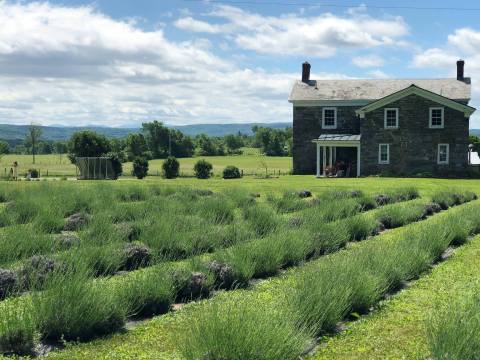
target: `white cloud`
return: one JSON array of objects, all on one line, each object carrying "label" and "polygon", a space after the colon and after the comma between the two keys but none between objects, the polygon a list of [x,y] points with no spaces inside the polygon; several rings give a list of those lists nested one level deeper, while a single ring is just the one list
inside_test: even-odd
[{"label": "white cloud", "polygon": [[454,65],[458,57],[451,52],[451,50],[436,48],[431,48],[419,53],[415,55],[412,61],[412,66],[420,68],[424,67],[449,68],[454,69]]},{"label": "white cloud", "polygon": [[448,36],[448,44],[457,48],[462,52],[468,54],[478,54],[480,46],[480,32],[470,28],[463,28],[457,29],[454,33]]},{"label": "white cloud", "polygon": [[227,23],[219,25],[197,20],[190,17],[179,19],[176,25],[191,31],[216,33],[221,32],[230,33],[239,47],[255,51],[259,53],[301,56],[305,55],[322,58],[333,57],[338,49],[359,48],[370,48],[385,45],[404,44],[400,39],[408,33],[408,27],[402,17],[389,17],[378,19],[372,17],[362,11],[354,11],[349,13],[344,17],[328,13],[313,17],[301,17],[297,15],[291,15],[275,17],[256,14],[235,7],[222,5],[217,7],[209,15],[215,17],[223,18]]},{"label": "white cloud", "polygon": [[384,59],[381,57],[377,55],[368,55],[366,56],[361,56],[355,57],[352,59],[352,63],[357,66],[363,68],[376,67],[380,67],[384,65]]},{"label": "white cloud", "polygon": [[369,71],[368,74],[371,77],[377,79],[385,79],[390,77],[390,76],[381,70],[377,69],[375,70]]},{"label": "white cloud", "polygon": [[[472,96],[471,105],[475,107],[480,108],[480,30],[468,28],[455,29],[457,30],[448,36],[445,44],[440,47],[430,48],[417,53],[413,58],[411,64],[413,67],[431,69],[437,69],[438,73],[438,77],[456,77],[456,61],[461,58],[465,60],[465,77],[471,77],[472,87]],[[480,109],[471,116],[470,123],[470,128],[480,128]]]},{"label": "white cloud", "polygon": [[175,26],[181,29],[188,30],[194,32],[210,33],[213,34],[219,33],[223,30],[221,26],[198,20],[194,19],[191,17],[179,18],[175,23]]},{"label": "white cloud", "polygon": [[184,42],[171,42],[164,35],[163,30],[145,31],[134,21],[122,21],[110,18],[91,7],[66,7],[43,3],[15,3],[0,1],[0,123],[29,123],[34,120],[46,124],[58,123],[74,125],[97,124],[121,126],[156,119],[172,124],[191,123],[289,121],[291,117],[291,107],[286,100],[292,83],[298,75],[280,72],[270,73],[260,69],[243,68],[213,54],[211,41],[201,39]]}]

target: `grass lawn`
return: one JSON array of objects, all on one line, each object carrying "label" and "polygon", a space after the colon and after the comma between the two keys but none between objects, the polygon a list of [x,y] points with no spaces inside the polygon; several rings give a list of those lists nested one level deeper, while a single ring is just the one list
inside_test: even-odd
[{"label": "grass lawn", "polygon": [[[193,176],[193,165],[200,159],[205,159],[213,164],[213,171],[216,176],[221,176],[223,169],[229,165],[233,165],[244,171],[244,175],[265,174],[265,164],[269,174],[288,174],[292,167],[292,161],[291,157],[269,157],[260,155],[258,149],[244,148],[245,155],[225,156],[212,156],[185,158],[178,159],[180,163],[180,171],[182,176]],[[36,155],[36,165],[33,165],[31,155],[19,155],[11,154],[0,157],[0,177],[8,173],[14,161],[19,162],[19,174],[24,175],[31,168],[35,168],[40,170],[42,175],[46,176],[48,171],[48,176],[75,176],[76,172],[75,166],[71,163],[66,155]],[[161,175],[163,160],[158,159],[149,161],[149,174],[153,176]],[[128,162],[123,165],[124,174],[128,176],[131,174],[132,162]]]},{"label": "grass lawn", "polygon": [[429,274],[412,283],[412,285],[390,299],[381,303],[378,309],[371,314],[358,321],[347,324],[348,330],[332,338],[326,339],[326,343],[318,348],[318,353],[311,359],[423,359],[428,358],[429,354],[426,331],[426,321],[432,310],[444,304],[448,304],[451,299],[461,293],[462,288],[468,288],[479,283],[480,261],[480,237],[478,236],[468,244],[455,250],[453,257],[435,267]]}]

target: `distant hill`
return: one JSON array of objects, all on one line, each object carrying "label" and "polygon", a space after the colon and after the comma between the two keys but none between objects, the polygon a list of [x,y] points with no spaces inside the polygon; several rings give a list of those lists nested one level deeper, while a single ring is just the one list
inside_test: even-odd
[{"label": "distant hill", "polygon": [[243,124],[199,124],[195,125],[171,126],[181,131],[185,134],[193,136],[203,133],[212,136],[224,136],[230,134],[235,134],[239,132],[249,135],[253,134],[252,127],[256,125],[258,126],[279,129],[283,129],[287,127],[291,127],[293,125],[290,123],[247,123]]},{"label": "distant hill", "polygon": [[469,131],[471,136],[472,135],[480,136],[480,129],[470,129]]},{"label": "distant hill", "polygon": [[[245,124],[204,124],[177,126],[170,126],[177,129],[184,133],[193,136],[202,133],[212,136],[223,136],[229,134],[234,134],[240,132],[246,134],[252,134],[251,128],[255,125],[274,128],[285,128],[292,125],[289,123],[249,123]],[[42,130],[42,139],[57,141],[69,139],[74,132],[84,130],[92,130],[111,138],[119,138],[124,137],[133,132],[138,132],[139,128],[91,127],[45,126],[41,126]],[[0,139],[5,140],[11,143],[16,143],[24,139],[27,133],[28,125],[18,125],[0,124]]]}]

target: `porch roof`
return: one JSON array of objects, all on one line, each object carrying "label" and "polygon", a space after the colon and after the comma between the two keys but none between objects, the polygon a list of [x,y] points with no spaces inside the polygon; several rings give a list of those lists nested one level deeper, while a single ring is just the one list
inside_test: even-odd
[{"label": "porch roof", "polygon": [[358,135],[340,134],[323,134],[318,137],[318,139],[313,140],[316,142],[325,141],[351,141],[349,142],[356,141],[360,141],[361,137],[361,135],[357,134]]},{"label": "porch roof", "polygon": [[352,147],[359,147],[360,143],[361,135],[357,134],[358,135],[342,134],[321,134],[317,139],[311,140],[319,146]]}]

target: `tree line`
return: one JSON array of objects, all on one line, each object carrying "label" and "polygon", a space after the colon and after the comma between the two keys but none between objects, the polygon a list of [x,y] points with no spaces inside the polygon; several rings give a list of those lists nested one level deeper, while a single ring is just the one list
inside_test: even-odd
[{"label": "tree line", "polygon": [[172,156],[179,158],[198,156],[220,156],[241,154],[243,147],[259,148],[262,153],[268,156],[291,156],[292,128],[276,129],[256,126],[252,127],[253,135],[249,135],[240,133],[217,137],[200,134],[194,137],[186,135],[179,130],[169,128],[159,121],[155,121],[142,124],[141,132],[129,134],[126,138],[114,139],[109,139],[103,135],[87,130],[74,133],[68,141],[53,141],[43,140],[40,127],[31,125],[24,141],[13,146],[5,141],[0,141],[0,154],[31,154],[33,157],[38,154],[68,154],[73,163],[75,157],[115,156],[121,162],[132,161],[136,158],[141,157],[148,159],[162,159]]}]

